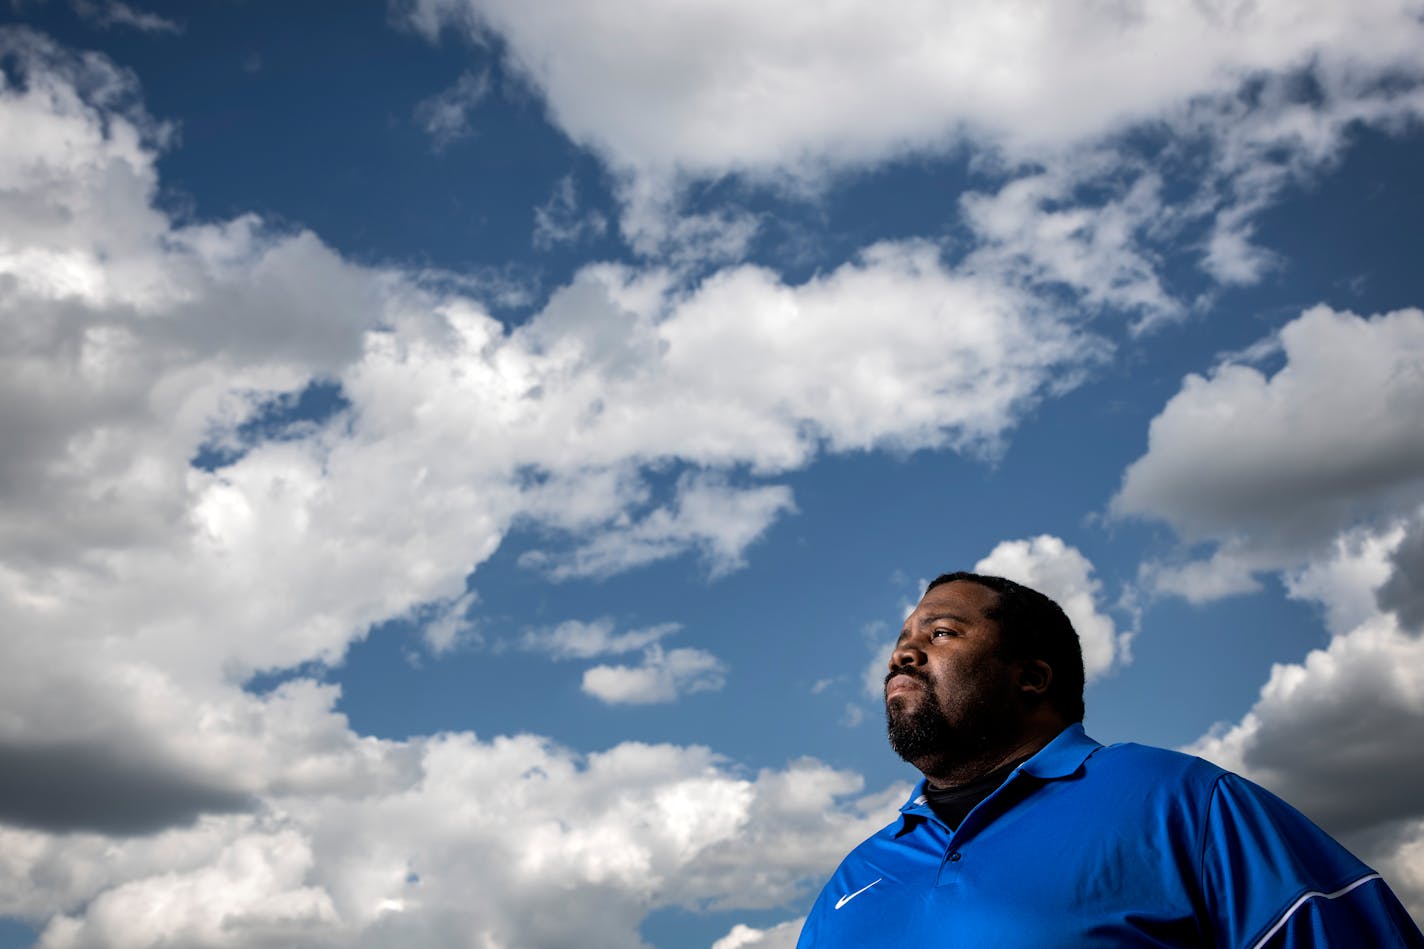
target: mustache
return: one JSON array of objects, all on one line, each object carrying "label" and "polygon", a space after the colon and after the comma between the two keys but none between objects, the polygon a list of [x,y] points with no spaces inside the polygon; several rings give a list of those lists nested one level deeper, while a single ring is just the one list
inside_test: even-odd
[{"label": "mustache", "polygon": [[893,669],[888,672],[884,678],[882,685],[882,691],[887,688],[890,680],[895,677],[903,675],[919,682],[925,685],[929,685],[929,680],[926,674],[912,665],[899,668]]}]

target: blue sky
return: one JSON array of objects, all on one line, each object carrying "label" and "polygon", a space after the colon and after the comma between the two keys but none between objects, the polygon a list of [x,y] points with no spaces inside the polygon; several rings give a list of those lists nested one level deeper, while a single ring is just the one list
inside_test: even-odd
[{"label": "blue sky", "polygon": [[846,849],[886,821],[916,775],[885,747],[876,669],[927,578],[973,567],[1026,581],[1063,601],[1085,641],[1089,733],[1193,750],[1270,786],[1351,844],[1424,919],[1424,472],[1424,282],[1417,265],[1424,151],[1424,11],[1417,2],[1151,5],[596,3],[443,0],[325,5],[34,0],[9,4],[0,31],[0,391],[0,760],[0,945],[149,945],[790,946],[813,894]]}]

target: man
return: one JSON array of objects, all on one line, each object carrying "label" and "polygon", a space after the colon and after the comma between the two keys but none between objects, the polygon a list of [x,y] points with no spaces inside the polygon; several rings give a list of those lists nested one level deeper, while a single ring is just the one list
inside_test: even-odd
[{"label": "man", "polygon": [[1082,731],[1082,653],[1071,623],[1053,600],[1010,580],[960,572],[932,581],[897,641],[886,682],[887,723],[892,748],[925,775],[896,821],[857,847],[841,864],[818,898],[802,930],[798,949],[883,946],[1048,947],[1135,946],[1197,947],[1424,946],[1424,939],[1384,880],[1295,810],[1262,788],[1197,758],[1136,744],[1101,746]]}]

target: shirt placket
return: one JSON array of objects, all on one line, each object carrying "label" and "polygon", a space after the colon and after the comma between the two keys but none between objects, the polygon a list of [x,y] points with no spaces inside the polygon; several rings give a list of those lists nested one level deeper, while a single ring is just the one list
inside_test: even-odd
[{"label": "shirt placket", "polygon": [[995,801],[1019,778],[1019,772],[1015,771],[995,790],[970,811],[950,835],[937,875],[936,888],[952,886],[958,882],[963,868],[972,849],[973,838],[979,829],[991,820]]}]

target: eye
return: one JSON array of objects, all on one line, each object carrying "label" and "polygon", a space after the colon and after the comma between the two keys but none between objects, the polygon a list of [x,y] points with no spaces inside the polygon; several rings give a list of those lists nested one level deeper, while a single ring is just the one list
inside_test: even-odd
[{"label": "eye", "polygon": [[932,631],[931,635],[931,639],[947,638],[957,635],[957,631],[949,628],[937,628]]}]

